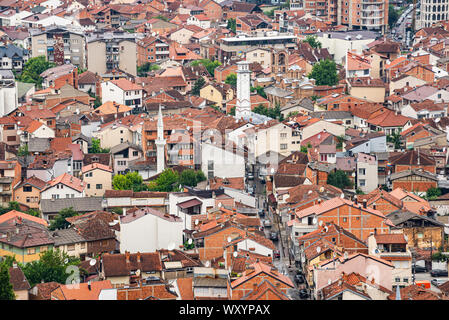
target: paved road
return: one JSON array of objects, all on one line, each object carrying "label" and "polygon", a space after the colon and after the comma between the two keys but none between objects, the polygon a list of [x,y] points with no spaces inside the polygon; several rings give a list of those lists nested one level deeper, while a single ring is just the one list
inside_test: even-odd
[{"label": "paved road", "polygon": [[[427,280],[431,281],[433,279],[441,279],[447,281],[449,280],[449,278],[447,277],[441,277],[435,278],[431,277],[430,273],[426,272],[428,273],[416,273],[415,276],[415,281],[418,280]],[[437,287],[432,284],[431,285],[431,290],[439,293],[441,292]]]}]

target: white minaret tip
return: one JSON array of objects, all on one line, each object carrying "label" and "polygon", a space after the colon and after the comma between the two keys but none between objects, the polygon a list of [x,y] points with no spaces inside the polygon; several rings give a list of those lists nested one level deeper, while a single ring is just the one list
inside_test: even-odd
[{"label": "white minaret tip", "polygon": [[163,118],[161,109],[161,105],[159,105],[159,109],[157,127],[157,138],[155,142],[157,149],[157,173],[158,173],[162,172],[165,168],[165,147],[166,141],[164,138]]}]

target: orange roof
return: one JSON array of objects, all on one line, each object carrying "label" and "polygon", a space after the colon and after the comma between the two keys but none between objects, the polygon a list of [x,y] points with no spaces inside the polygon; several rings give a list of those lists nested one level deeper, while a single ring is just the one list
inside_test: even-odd
[{"label": "orange roof", "polygon": [[50,181],[49,180],[49,185],[43,190],[45,190],[54,186],[60,183],[61,183],[81,193],[84,189],[84,182],[79,179],[67,173],[65,173],[61,175]]},{"label": "orange roof", "polygon": [[0,216],[0,223],[2,223],[9,220],[13,218],[18,218],[27,220],[41,224],[45,226],[49,225],[48,224],[45,220],[40,218],[29,215],[15,210],[12,210]]},{"label": "orange roof", "polygon": [[44,124],[36,120],[33,120],[28,126],[25,130],[30,133],[32,133],[34,132]]},{"label": "orange roof", "polygon": [[118,112],[119,113],[129,112],[132,108],[128,106],[116,103],[115,101],[107,101],[96,109],[95,110],[96,113],[105,114],[114,114]]},{"label": "orange roof", "polygon": [[179,291],[182,300],[194,300],[193,287],[193,278],[178,278],[176,281]]},{"label": "orange roof", "polygon": [[[60,298],[67,300],[97,300],[101,290],[106,289],[112,289],[113,287],[109,279],[102,281],[95,281],[90,283],[91,289],[88,288],[88,283],[84,283],[65,285],[60,285],[60,287],[56,289],[52,292],[52,297],[54,294],[58,294],[58,299]],[[62,293],[62,297],[60,297],[58,293]]]},{"label": "orange roof", "polygon": [[390,62],[390,64],[386,65],[385,69],[389,69],[394,66],[395,66],[400,63],[408,59],[404,56],[401,56]]},{"label": "orange roof", "polygon": [[253,263],[254,270],[246,270],[242,276],[236,280],[231,283],[231,288],[235,288],[254,277],[259,275],[259,274],[263,273],[276,279],[293,288],[295,287],[290,278],[280,273],[276,270],[273,270],[271,266],[261,262]]},{"label": "orange roof", "polygon": [[117,80],[111,80],[111,82],[123,90],[127,91],[136,90],[143,90],[143,88],[141,86],[134,83],[124,78],[121,78]]},{"label": "orange roof", "polygon": [[83,173],[96,169],[105,170],[103,171],[111,172],[113,171],[111,167],[105,165],[100,163],[93,163],[82,167],[82,173]]}]

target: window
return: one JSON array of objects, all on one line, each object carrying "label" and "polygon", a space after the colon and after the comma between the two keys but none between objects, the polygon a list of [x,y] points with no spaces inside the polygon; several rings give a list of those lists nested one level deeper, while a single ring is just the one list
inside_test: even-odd
[{"label": "window", "polygon": [[360,179],[359,182],[359,186],[366,186],[366,180],[364,179]]},{"label": "window", "polygon": [[133,156],[138,156],[138,151],[133,151]]},{"label": "window", "polygon": [[27,250],[27,254],[31,255],[29,254],[35,254],[36,252],[36,248],[28,248]]},{"label": "window", "polygon": [[361,175],[365,175],[366,173],[365,168],[359,168],[359,174]]},{"label": "window", "polygon": [[287,133],[280,133],[280,137],[282,138],[286,138],[287,137]]},{"label": "window", "polygon": [[343,222],[347,222],[347,218],[344,217],[343,220]]},{"label": "window", "polygon": [[67,248],[68,251],[74,251],[75,250],[75,246],[73,243],[72,245],[68,245]]},{"label": "window", "polygon": [[7,139],[7,141],[16,141],[16,136],[8,136]]},{"label": "window", "polygon": [[32,192],[32,187],[30,186],[24,186],[23,188],[23,192]]},{"label": "window", "polygon": [[287,148],[287,144],[281,144],[280,147],[281,150],[286,150]]},{"label": "window", "polygon": [[395,280],[395,282],[400,282],[400,278],[398,277],[396,277]]},{"label": "window", "polygon": [[97,190],[102,189],[102,184],[96,184],[96,188]]},{"label": "window", "polygon": [[90,189],[90,184],[87,184],[87,189]]},{"label": "window", "polygon": [[44,252],[48,250],[48,247],[47,246],[43,246],[40,248],[40,252]]},{"label": "window", "polygon": [[84,242],[80,244],[80,248],[83,249],[85,249],[86,245],[86,243]]}]

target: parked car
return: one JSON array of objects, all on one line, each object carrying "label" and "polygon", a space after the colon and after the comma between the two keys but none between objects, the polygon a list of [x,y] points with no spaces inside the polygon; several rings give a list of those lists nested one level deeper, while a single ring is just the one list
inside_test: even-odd
[{"label": "parked car", "polygon": [[307,289],[303,289],[299,290],[299,296],[301,299],[305,299],[308,298],[309,295]]},{"label": "parked car", "polygon": [[274,250],[276,251],[273,251],[273,258],[275,259],[279,259],[280,257],[280,252],[278,250]]},{"label": "parked car", "polygon": [[271,227],[272,225],[270,220],[269,219],[265,219],[263,223],[265,227]]},{"label": "parked car", "polygon": [[433,277],[446,277],[448,276],[448,272],[447,270],[435,269],[431,271],[430,274]]},{"label": "parked car", "polygon": [[425,267],[417,265],[412,265],[412,272],[415,273],[423,273],[427,272],[427,269]]},{"label": "parked car", "polygon": [[441,279],[432,279],[431,282],[434,286],[438,287],[444,283],[448,281],[447,280]]},{"label": "parked car", "polygon": [[247,178],[249,180],[253,180],[254,179],[254,175],[252,173],[248,173]]},{"label": "parked car", "polygon": [[261,217],[261,218],[265,216],[265,211],[262,209],[260,209],[259,212],[259,217]]},{"label": "parked car", "polygon": [[270,240],[275,241],[279,240],[278,239],[278,233],[276,232],[271,232],[270,235]]},{"label": "parked car", "polygon": [[302,284],[304,283],[304,279],[303,275],[299,274],[296,274],[294,277],[295,282],[298,284]]}]

